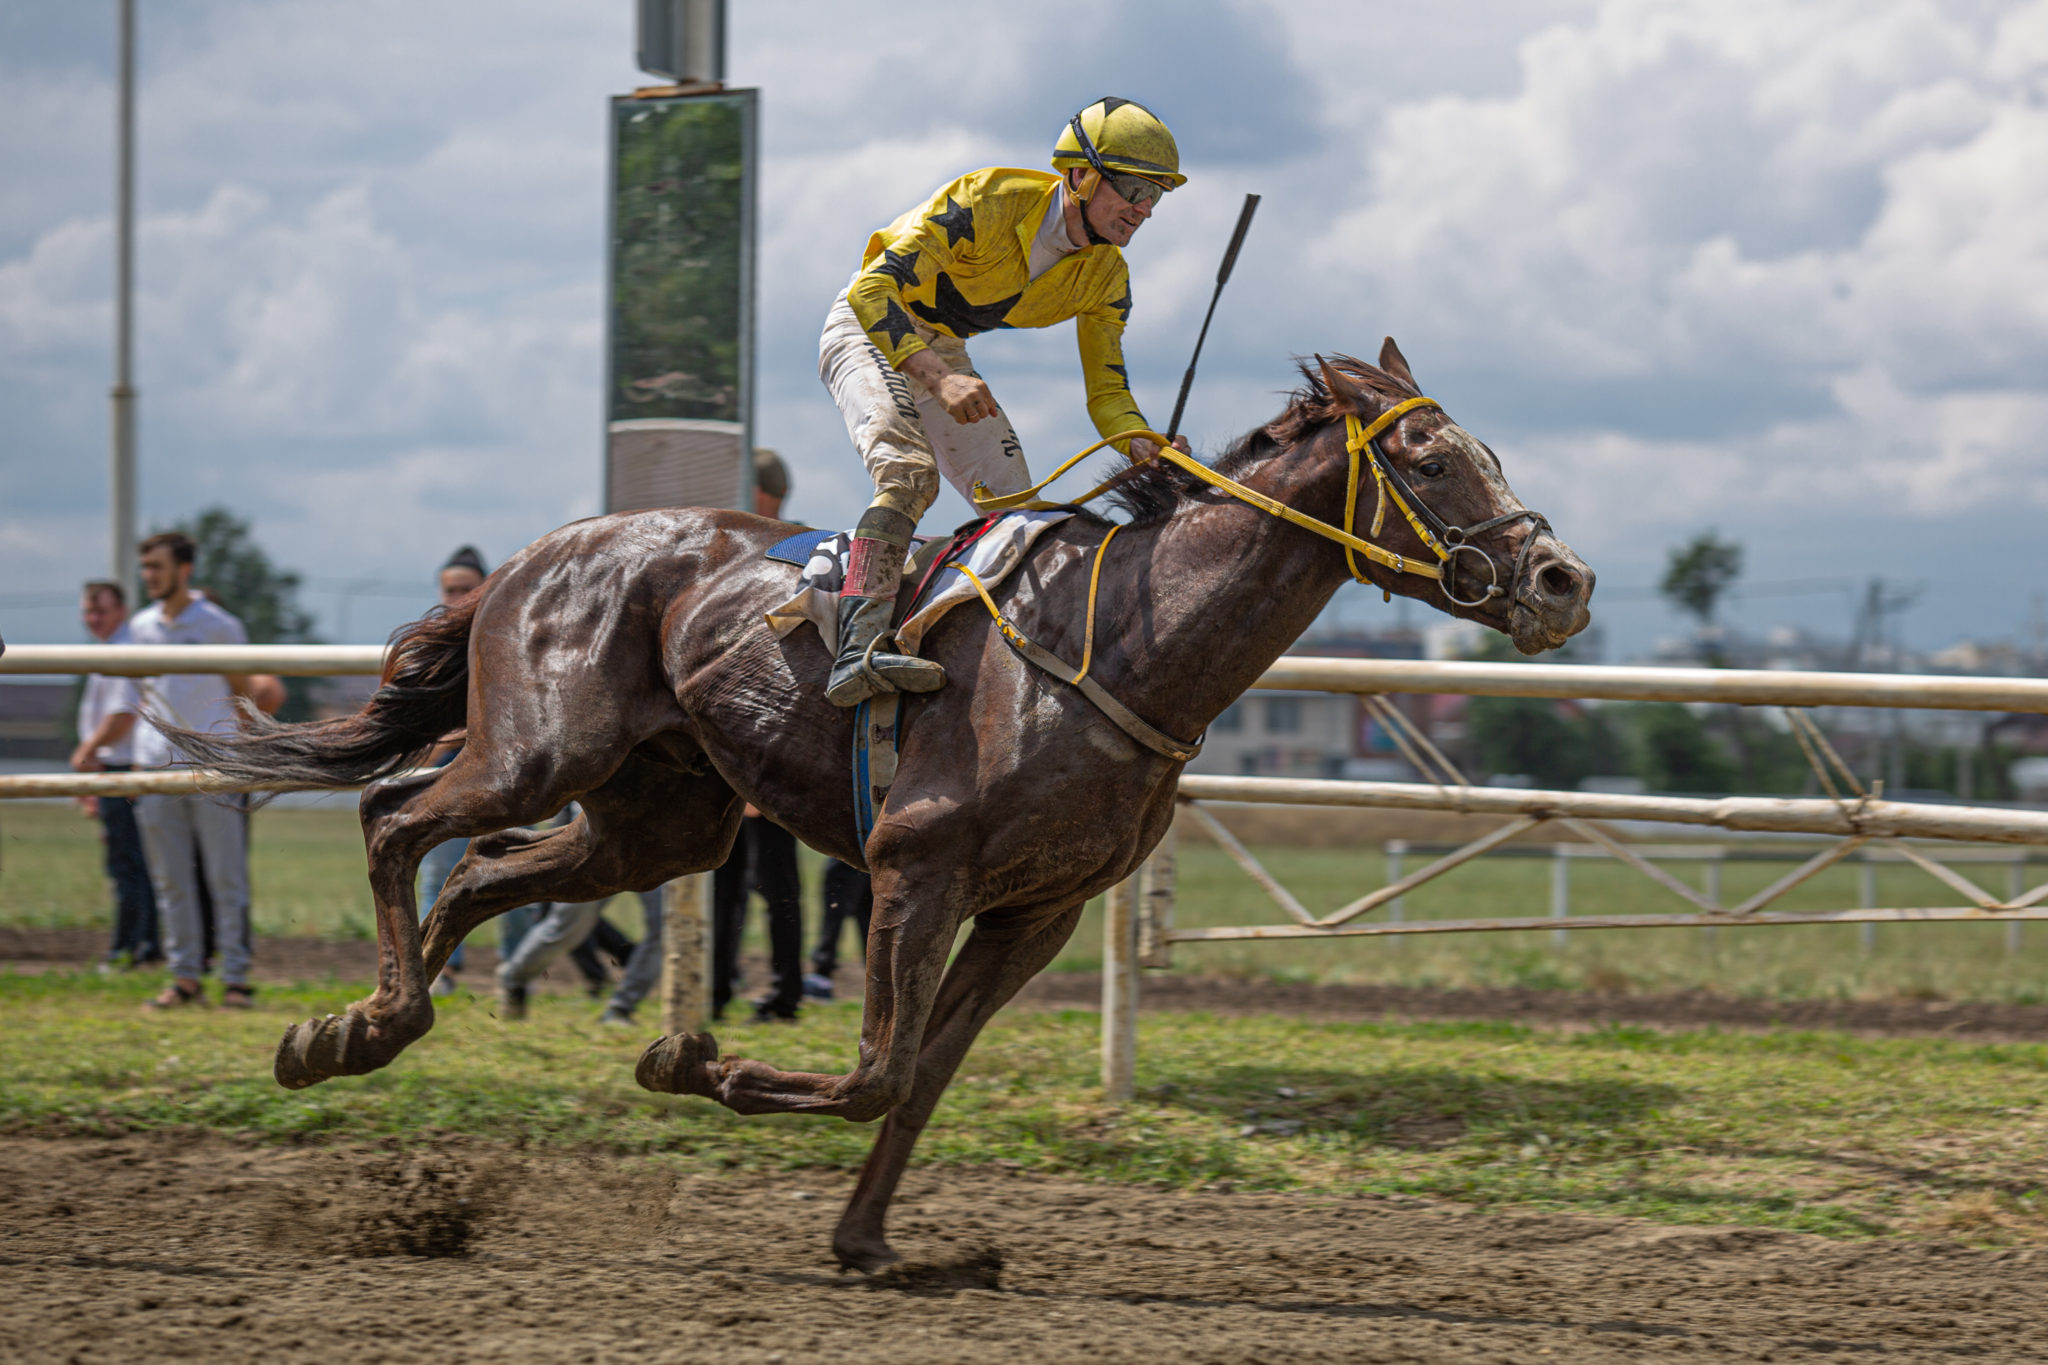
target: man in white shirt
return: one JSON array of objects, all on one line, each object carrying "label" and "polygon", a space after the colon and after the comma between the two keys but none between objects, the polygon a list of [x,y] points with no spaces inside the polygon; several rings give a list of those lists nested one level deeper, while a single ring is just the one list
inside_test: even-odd
[{"label": "man in white shirt", "polygon": [[[105,961],[108,967],[145,965],[162,961],[156,903],[130,797],[83,798],[83,803],[102,825],[104,866],[115,895],[114,933]],[[135,691],[127,679],[96,674],[88,676],[81,695],[77,725],[80,741],[69,762],[79,772],[126,772],[132,769]],[[84,584],[81,609],[84,626],[102,644],[128,643],[126,594],[119,584],[103,579]]]},{"label": "man in white shirt", "polygon": [[[162,920],[164,944],[173,980],[150,1005],[163,1010],[200,1002],[205,953],[199,883],[202,871],[213,907],[224,1007],[247,1008],[254,1000],[248,979],[251,957],[246,811],[241,797],[147,795],[136,799],[136,814]],[[128,624],[134,644],[245,644],[248,638],[240,620],[190,589],[196,546],[181,532],[153,534],[140,543],[140,574],[152,602]],[[168,674],[143,680],[140,690],[141,719],[134,738],[134,762],[140,768],[173,766],[186,762],[149,716],[198,732],[234,726],[233,698],[253,695],[248,675]]]}]

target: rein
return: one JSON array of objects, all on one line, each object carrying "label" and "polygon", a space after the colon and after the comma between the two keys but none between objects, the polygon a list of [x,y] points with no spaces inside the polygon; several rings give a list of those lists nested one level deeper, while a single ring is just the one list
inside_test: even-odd
[{"label": "rein", "polygon": [[[1346,414],[1346,447],[1350,463],[1344,527],[1333,526],[1221,474],[1173,447],[1168,437],[1146,429],[1132,429],[1104,438],[1064,462],[1049,477],[1013,494],[992,497],[985,483],[976,483],[972,503],[979,514],[990,517],[1012,510],[1047,510],[1086,504],[1117,484],[1118,475],[1070,502],[1047,502],[1035,496],[1090,455],[1118,440],[1144,436],[1159,447],[1158,456],[1237,500],[1335,542],[1344,548],[1346,567],[1356,582],[1370,582],[1357,556],[1402,573],[1437,580],[1449,602],[1472,608],[1504,594],[1495,557],[1471,542],[1473,537],[1526,518],[1547,531],[1547,519],[1527,508],[1499,515],[1467,528],[1450,525],[1414,494],[1378,448],[1377,438],[1409,413],[1424,407],[1442,408],[1433,398],[1415,397],[1394,405],[1368,424]],[[1120,527],[1113,526],[1096,551],[1089,587],[1083,660],[1078,670],[1028,638],[1005,616],[979,577],[962,562],[938,561],[969,578],[1006,643],[1029,663],[1076,687],[1126,733],[1162,757],[1185,763],[1201,751],[1202,739],[1187,744],[1169,736],[1130,711],[1088,675],[1093,651],[1097,591],[1106,549]],[[1378,497],[1367,537],[1380,535],[1390,501],[1439,562],[1421,563],[1356,534],[1361,464],[1370,469]],[[1456,558],[1461,554],[1476,554],[1487,567],[1491,581],[1477,598],[1460,598],[1455,591]],[[1513,567],[1511,582],[1519,587],[1535,534],[1526,539]]]},{"label": "rein", "polygon": [[[1016,509],[1038,510],[1086,504],[1118,483],[1114,476],[1072,501],[1047,502],[1035,496],[1093,453],[1117,441],[1141,436],[1160,446],[1157,456],[1240,501],[1343,546],[1347,570],[1361,584],[1370,580],[1357,561],[1358,555],[1396,571],[1439,581],[1449,602],[1471,608],[1503,594],[1497,562],[1471,538],[1528,517],[1547,530],[1547,520],[1528,508],[1506,513],[1470,527],[1451,526],[1417,497],[1380,453],[1376,439],[1413,410],[1442,406],[1428,397],[1415,397],[1394,405],[1367,425],[1349,413],[1345,418],[1350,465],[1344,528],[1329,524],[1231,479],[1172,447],[1169,438],[1148,429],[1130,429],[1102,439],[1064,462],[1050,476],[1016,493],[991,497],[985,483],[975,484],[973,505],[985,516]],[[1355,533],[1362,456],[1373,477],[1378,497],[1368,536],[1379,536],[1390,500],[1439,563],[1424,563],[1385,548]],[[1455,593],[1455,558],[1461,554],[1478,554],[1492,579],[1480,595],[1466,600]],[[1536,536],[1529,536],[1515,562],[1511,583],[1518,584]]]}]

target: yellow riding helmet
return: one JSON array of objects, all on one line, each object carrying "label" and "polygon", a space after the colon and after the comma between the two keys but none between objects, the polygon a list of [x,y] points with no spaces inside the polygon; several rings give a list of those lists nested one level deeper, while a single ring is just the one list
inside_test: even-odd
[{"label": "yellow riding helmet", "polygon": [[1057,139],[1051,163],[1054,169],[1090,168],[1100,173],[1129,172],[1165,182],[1169,188],[1177,188],[1187,180],[1179,171],[1178,147],[1171,132],[1155,114],[1135,101],[1105,96],[1077,113]]}]

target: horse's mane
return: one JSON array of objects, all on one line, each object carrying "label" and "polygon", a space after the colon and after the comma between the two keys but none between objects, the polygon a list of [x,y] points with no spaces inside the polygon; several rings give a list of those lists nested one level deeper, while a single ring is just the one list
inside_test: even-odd
[{"label": "horse's mane", "polygon": [[[1210,465],[1224,476],[1239,479],[1273,453],[1303,440],[1319,427],[1343,415],[1344,407],[1332,397],[1316,363],[1296,358],[1296,367],[1302,379],[1277,417],[1234,441]],[[1186,504],[1208,501],[1218,496],[1213,488],[1180,468],[1160,460],[1125,472],[1103,496],[1124,513],[1133,528],[1158,523]],[[1390,403],[1421,395],[1409,381],[1348,355],[1339,354],[1326,358],[1331,366]]]}]

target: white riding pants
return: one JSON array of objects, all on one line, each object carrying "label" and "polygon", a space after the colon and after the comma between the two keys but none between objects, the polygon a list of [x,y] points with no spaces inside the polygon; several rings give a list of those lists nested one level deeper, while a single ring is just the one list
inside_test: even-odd
[{"label": "white riding pants", "polygon": [[[999,496],[1028,488],[1031,479],[1021,445],[1004,412],[971,424],[958,423],[920,382],[894,368],[863,331],[843,290],[829,311],[820,343],[820,376],[840,410],[851,437],[877,489],[876,501],[917,520],[937,497],[941,475],[971,504],[977,481]],[[917,330],[930,349],[955,373],[975,375],[964,341],[920,326]]]}]

